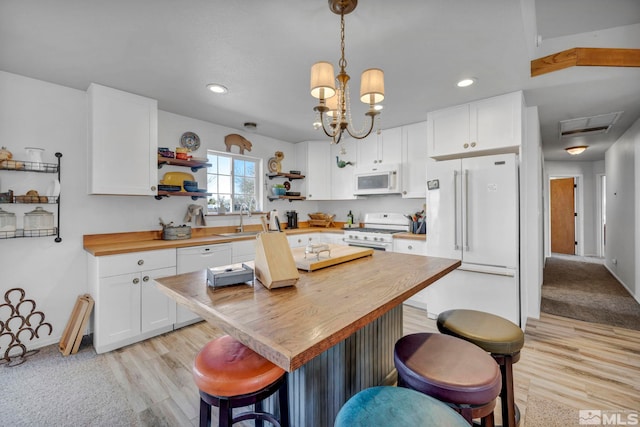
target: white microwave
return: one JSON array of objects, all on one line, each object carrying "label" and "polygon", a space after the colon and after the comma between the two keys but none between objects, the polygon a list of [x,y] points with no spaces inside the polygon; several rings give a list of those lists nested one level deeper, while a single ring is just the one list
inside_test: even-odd
[{"label": "white microwave", "polygon": [[356,169],[355,174],[355,188],[354,195],[396,194],[400,192],[400,173],[399,166],[394,164],[381,164],[375,167],[364,169]]}]

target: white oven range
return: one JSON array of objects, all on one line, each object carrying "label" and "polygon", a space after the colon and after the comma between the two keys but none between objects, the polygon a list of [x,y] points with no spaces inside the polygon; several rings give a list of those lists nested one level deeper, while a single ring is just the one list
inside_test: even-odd
[{"label": "white oven range", "polygon": [[410,229],[409,221],[403,214],[395,213],[366,213],[364,219],[364,227],[346,229],[344,233],[345,234],[344,241],[348,246],[356,246],[370,248],[383,251],[391,251],[393,246],[393,234],[397,233],[408,232]]}]

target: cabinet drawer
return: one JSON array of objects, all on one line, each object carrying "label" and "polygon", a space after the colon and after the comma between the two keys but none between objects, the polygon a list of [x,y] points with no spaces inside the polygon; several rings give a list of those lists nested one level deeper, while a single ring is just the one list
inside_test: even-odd
[{"label": "cabinet drawer", "polygon": [[422,241],[406,239],[401,239],[397,238],[399,239],[394,239],[393,246],[393,250],[394,252],[410,254],[421,255],[426,255],[426,241]]},{"label": "cabinet drawer", "polygon": [[176,266],[176,249],[164,249],[162,250],[141,252],[104,256],[98,257],[98,263],[99,277],[108,277],[121,274],[134,273],[142,271]]}]

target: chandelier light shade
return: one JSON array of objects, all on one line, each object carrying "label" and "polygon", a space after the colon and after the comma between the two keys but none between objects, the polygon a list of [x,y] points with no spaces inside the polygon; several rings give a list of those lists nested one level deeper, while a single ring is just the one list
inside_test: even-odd
[{"label": "chandelier light shade", "polygon": [[575,146],[573,147],[569,147],[564,149],[571,155],[577,155],[582,153],[589,147],[587,146]]},{"label": "chandelier light shade", "polygon": [[354,10],[357,5],[357,0],[329,0],[330,11],[341,16],[341,56],[338,64],[340,71],[336,77],[334,73],[334,68],[331,63],[324,61],[316,62],[311,69],[310,87],[311,95],[320,101],[314,109],[319,115],[319,119],[314,123],[314,127],[318,129],[321,127],[326,135],[332,139],[332,143],[339,143],[345,130],[351,137],[358,139],[366,138],[373,130],[375,119],[382,107],[378,104],[384,100],[384,71],[378,68],[371,68],[364,71],[361,76],[360,95],[360,100],[364,103],[369,105],[369,109],[365,114],[369,119],[369,125],[362,131],[355,131],[351,120],[350,93],[348,84],[350,77],[346,71],[347,62],[345,58],[345,33],[344,16]]},{"label": "chandelier light shade", "polygon": [[316,98],[321,99],[332,98],[335,94],[335,78],[333,66],[330,62],[321,61],[314,64],[311,70],[311,95]]}]

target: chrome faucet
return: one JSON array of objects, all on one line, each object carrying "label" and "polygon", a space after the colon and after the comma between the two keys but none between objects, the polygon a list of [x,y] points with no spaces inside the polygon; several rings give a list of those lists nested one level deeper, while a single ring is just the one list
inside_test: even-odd
[{"label": "chrome faucet", "polygon": [[251,217],[251,211],[246,203],[242,203],[240,207],[239,213],[240,217],[240,224],[238,228],[239,232],[244,232],[243,216],[243,212],[246,212],[247,216],[247,217]]}]

